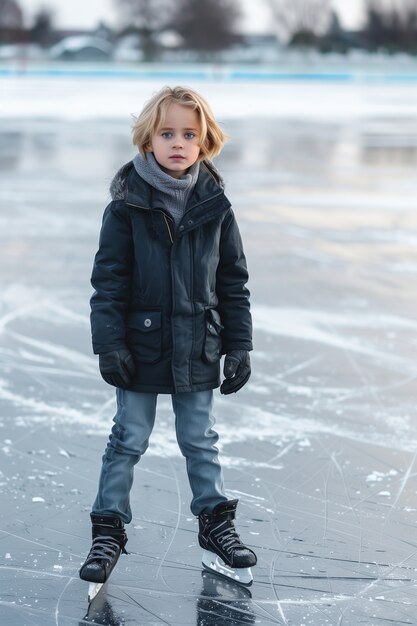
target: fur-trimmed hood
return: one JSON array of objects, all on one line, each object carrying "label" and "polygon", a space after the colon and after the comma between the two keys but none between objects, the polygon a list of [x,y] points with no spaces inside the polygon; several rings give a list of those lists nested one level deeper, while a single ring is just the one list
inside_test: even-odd
[{"label": "fur-trimmed hood", "polygon": [[[126,197],[128,186],[128,178],[134,168],[133,159],[125,164],[117,171],[110,184],[109,190],[112,200],[124,200]],[[212,176],[219,187],[224,190],[225,185],[222,177],[220,173],[212,162],[208,160],[201,161],[200,171],[204,169]]]}]

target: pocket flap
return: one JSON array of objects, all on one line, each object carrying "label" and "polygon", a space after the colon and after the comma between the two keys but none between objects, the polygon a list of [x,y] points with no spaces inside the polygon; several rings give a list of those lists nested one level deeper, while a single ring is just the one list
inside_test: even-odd
[{"label": "pocket flap", "polygon": [[206,313],[208,319],[213,325],[217,332],[220,333],[223,329],[224,328],[221,322],[221,319],[219,314],[217,310],[215,309],[208,309],[207,308]]},{"label": "pocket flap", "polygon": [[161,327],[161,311],[141,311],[130,314],[127,319],[127,327],[133,329],[145,332],[148,332],[162,328]]}]

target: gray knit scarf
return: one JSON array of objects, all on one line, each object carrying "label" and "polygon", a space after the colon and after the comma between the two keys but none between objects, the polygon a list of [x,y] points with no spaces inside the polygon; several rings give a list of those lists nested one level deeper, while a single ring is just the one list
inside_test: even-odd
[{"label": "gray knit scarf", "polygon": [[182,219],[186,206],[187,202],[196,184],[199,172],[199,161],[192,165],[186,174],[180,178],[175,178],[164,172],[159,165],[155,158],[153,152],[148,152],[145,157],[139,153],[134,157],[133,162],[136,171],[144,180],[159,192],[158,199],[166,210],[172,215],[177,226]]}]

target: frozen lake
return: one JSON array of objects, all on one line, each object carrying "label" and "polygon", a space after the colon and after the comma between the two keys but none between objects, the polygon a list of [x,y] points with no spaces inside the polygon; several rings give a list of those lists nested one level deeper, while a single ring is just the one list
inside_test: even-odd
[{"label": "frozen lake", "polygon": [[89,510],[96,490],[100,461],[114,412],[113,391],[99,377],[96,358],[91,354],[89,324],[90,273],[109,182],[117,168],[134,154],[130,141],[131,117],[163,82],[147,81],[28,78],[0,79],[0,520],[0,619],[9,626],[69,626],[75,624],[221,626],[289,624],[293,626],[415,624],[417,612],[417,427],[416,423],[417,333],[417,85],[187,82],[206,95],[231,138],[218,161],[240,224],[248,260],[255,332],[252,379],[238,395],[223,397],[216,391],[216,416],[229,495],[240,498],[238,529],[259,558],[250,592],[202,573],[184,461],[177,450],[169,399],[160,395],[157,422],[149,450],[138,466],[132,495],[133,521],[128,530],[130,556],[121,558],[103,597],[86,616],[86,584],[78,579],[78,569],[89,548]]}]

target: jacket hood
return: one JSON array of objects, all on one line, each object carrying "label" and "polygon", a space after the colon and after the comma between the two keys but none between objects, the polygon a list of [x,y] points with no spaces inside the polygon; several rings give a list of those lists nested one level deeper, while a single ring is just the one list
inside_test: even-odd
[{"label": "jacket hood", "polygon": [[128,177],[130,173],[133,168],[133,161],[131,160],[125,164],[117,171],[112,180],[110,184],[109,190],[112,200],[117,200],[124,199],[126,194]]},{"label": "jacket hood", "polygon": [[[122,166],[116,173],[111,182],[109,189],[112,200],[122,200],[126,199],[128,187],[128,179],[134,167],[133,161],[131,160]],[[225,185],[222,176],[212,162],[208,160],[201,161],[200,169],[200,173],[204,174],[205,173],[211,176],[220,188],[224,190]]]}]

